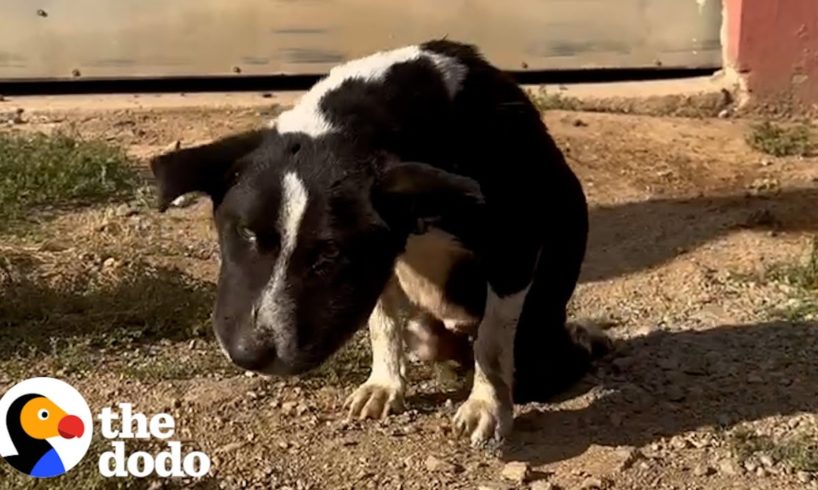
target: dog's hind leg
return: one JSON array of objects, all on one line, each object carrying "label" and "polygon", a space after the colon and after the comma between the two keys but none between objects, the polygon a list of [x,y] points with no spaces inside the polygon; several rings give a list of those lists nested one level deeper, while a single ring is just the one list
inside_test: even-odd
[{"label": "dog's hind leg", "polygon": [[587,214],[578,207],[572,213],[565,212],[566,217],[557,223],[561,239],[549,242],[540,257],[533,282],[517,329],[515,348],[514,402],[547,401],[556,395],[570,388],[588,372],[594,359],[608,352],[612,343],[603,332],[590,326],[567,323],[566,307],[576,285],[585,251],[585,242],[587,234]]}]

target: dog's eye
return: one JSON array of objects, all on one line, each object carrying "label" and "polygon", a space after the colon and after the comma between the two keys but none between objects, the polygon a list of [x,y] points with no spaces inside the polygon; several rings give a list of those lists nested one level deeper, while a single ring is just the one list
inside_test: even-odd
[{"label": "dog's eye", "polygon": [[329,267],[337,262],[340,254],[339,250],[333,246],[327,246],[320,251],[316,256],[310,268],[310,272],[314,275],[322,275],[327,271]]},{"label": "dog's eye", "polygon": [[251,244],[255,244],[257,240],[257,236],[255,232],[254,232],[248,227],[240,224],[237,228],[237,232],[240,237],[244,240]]},{"label": "dog's eye", "polygon": [[49,415],[49,413],[47,410],[43,409],[39,410],[37,415],[40,420],[44,420],[48,419]]}]

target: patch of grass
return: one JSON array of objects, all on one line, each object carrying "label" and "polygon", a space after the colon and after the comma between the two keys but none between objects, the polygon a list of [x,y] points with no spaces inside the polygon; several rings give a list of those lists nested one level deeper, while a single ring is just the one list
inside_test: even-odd
[{"label": "patch of grass", "polygon": [[778,441],[766,436],[756,434],[746,429],[734,431],[730,436],[728,441],[735,456],[742,461],[759,454],[767,454],[775,460],[788,466],[796,471],[818,472],[818,437],[802,434]]},{"label": "patch of grass", "polygon": [[795,287],[800,291],[784,306],[775,308],[772,312],[773,316],[780,319],[791,321],[798,321],[813,320],[818,318],[818,237],[814,237],[812,243],[807,260],[802,263],[793,265],[791,264],[774,266],[769,273],[770,277],[775,280]]},{"label": "patch of grass", "polygon": [[91,204],[131,196],[141,181],[137,170],[122,149],[99,140],[87,140],[61,133],[50,135],[41,134],[27,135],[0,133],[0,222],[17,221],[32,211],[39,209]]},{"label": "patch of grass", "polygon": [[746,139],[749,146],[758,151],[778,157],[791,156],[809,156],[814,152],[815,148],[809,125],[801,124],[793,126],[784,126],[768,121],[763,122],[752,125]]},{"label": "patch of grass", "polygon": [[548,93],[544,87],[536,92],[529,95],[535,106],[541,111],[556,110],[562,110],[573,111],[581,109],[581,101],[574,97],[564,95],[560,93]]},{"label": "patch of grass", "polygon": [[776,308],[772,310],[772,317],[776,319],[792,322],[815,321],[818,317],[818,298],[810,295],[803,295],[805,296],[793,299],[791,303],[785,306]]},{"label": "patch of grass", "polygon": [[212,342],[205,346],[203,350],[192,351],[184,345],[166,346],[152,353],[139,353],[133,356],[121,370],[126,377],[144,382],[153,382],[190,379],[197,377],[207,377],[217,374],[224,376],[234,376],[243,373],[240,369],[228,361],[216,344]]},{"label": "patch of grass", "polygon": [[740,460],[745,460],[759,453],[770,453],[775,447],[773,440],[766,436],[759,435],[752,431],[747,429],[738,429],[728,436],[728,441],[734,455]]},{"label": "patch of grass", "polygon": [[777,278],[802,289],[813,291],[818,291],[818,237],[814,237],[812,241],[808,257],[805,263],[787,267],[780,268],[777,272]]},{"label": "patch of grass", "polygon": [[47,363],[50,370],[65,373],[87,372],[95,368],[104,355],[133,351],[136,346],[163,340],[183,342],[204,336],[210,332],[210,317],[213,300],[213,288],[211,284],[196,280],[175,269],[155,268],[139,262],[124,268],[116,277],[100,277],[87,270],[74,276],[48,280],[37,267],[24,268],[13,274],[0,272],[0,356],[8,364],[26,364]]}]

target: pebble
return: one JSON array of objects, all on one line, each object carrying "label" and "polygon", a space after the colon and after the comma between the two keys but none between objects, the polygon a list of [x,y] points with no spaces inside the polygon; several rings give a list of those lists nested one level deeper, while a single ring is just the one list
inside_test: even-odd
[{"label": "pebble", "polygon": [[240,442],[233,442],[235,443],[230,443],[215,449],[214,454],[230,453],[242,447],[244,444]]},{"label": "pebble", "polygon": [[770,468],[774,466],[775,462],[772,457],[768,454],[760,454],[758,458],[762,465],[768,468]]},{"label": "pebble", "polygon": [[615,468],[617,472],[621,472],[626,471],[632,467],[636,461],[640,459],[642,456],[641,452],[636,447],[628,446],[617,448],[616,453],[618,460]]},{"label": "pebble", "polygon": [[780,189],[780,183],[777,179],[769,178],[760,178],[753,181],[750,185],[750,190],[752,195],[757,195],[766,192],[771,191],[775,191]]},{"label": "pebble", "polygon": [[739,471],[734,462],[730,460],[726,459],[719,462],[719,470],[724,474],[730,476],[735,476],[739,474]]},{"label": "pebble", "polygon": [[284,415],[290,415],[294,414],[296,409],[297,403],[293,401],[287,401],[289,402],[284,402],[281,406],[281,410]]},{"label": "pebble", "polygon": [[431,455],[425,460],[425,466],[428,471],[439,473],[459,473],[464,469],[460,466]]},{"label": "pebble", "polygon": [[47,241],[40,246],[40,251],[51,252],[62,252],[68,250],[70,247],[67,245],[58,242],[52,241]]},{"label": "pebble", "polygon": [[507,463],[501,471],[501,475],[504,479],[518,483],[526,483],[530,478],[531,474],[530,465],[525,462],[516,461]]},{"label": "pebble", "polygon": [[136,209],[127,204],[123,204],[116,207],[114,211],[114,215],[118,217],[127,217],[135,215],[139,213],[138,209]]},{"label": "pebble", "polygon": [[595,477],[587,477],[583,482],[579,488],[581,490],[600,490],[605,488],[605,483],[602,479]]},{"label": "pebble", "polygon": [[713,436],[709,434],[705,433],[706,434],[701,434],[693,438],[689,441],[693,444],[693,446],[699,449],[712,447],[714,444]]},{"label": "pebble", "polygon": [[478,490],[509,490],[509,486],[503,483],[491,482],[485,482],[478,485]]},{"label": "pebble", "polygon": [[187,194],[180,196],[171,202],[171,206],[179,208],[185,208],[190,206],[197,202],[199,196],[192,194]]},{"label": "pebble", "polygon": [[691,444],[688,440],[682,437],[676,437],[670,440],[670,444],[672,448],[679,450],[686,449],[690,448]]},{"label": "pebble", "polygon": [[796,473],[796,477],[800,483],[808,483],[812,480],[812,476],[809,472],[803,471],[799,471]]},{"label": "pebble", "polygon": [[530,490],[561,490],[561,488],[556,484],[552,482],[548,482],[543,480],[533,482],[530,486]]},{"label": "pebble", "polygon": [[707,476],[711,475],[715,473],[715,469],[708,465],[698,465],[694,468],[693,473],[694,475],[699,477],[703,476]]}]

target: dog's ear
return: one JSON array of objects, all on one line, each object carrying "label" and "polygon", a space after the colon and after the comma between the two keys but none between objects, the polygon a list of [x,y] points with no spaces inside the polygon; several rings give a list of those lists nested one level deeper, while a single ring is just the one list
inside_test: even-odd
[{"label": "dog's ear", "polygon": [[241,133],[217,140],[207,144],[166,153],[151,160],[150,167],[157,181],[159,198],[158,205],[160,212],[165,211],[176,198],[191,192],[201,192],[207,194],[217,206],[229,188],[235,183],[235,178],[238,171],[237,163],[241,158],[260,146],[266,131],[260,130]]},{"label": "dog's ear", "polygon": [[373,202],[375,208],[386,222],[392,227],[412,232],[419,226],[444,221],[454,224],[459,221],[461,226],[478,219],[485,212],[484,197],[479,184],[470,178],[450,173],[427,164],[418,162],[400,162],[388,165],[377,179],[374,187]]}]

